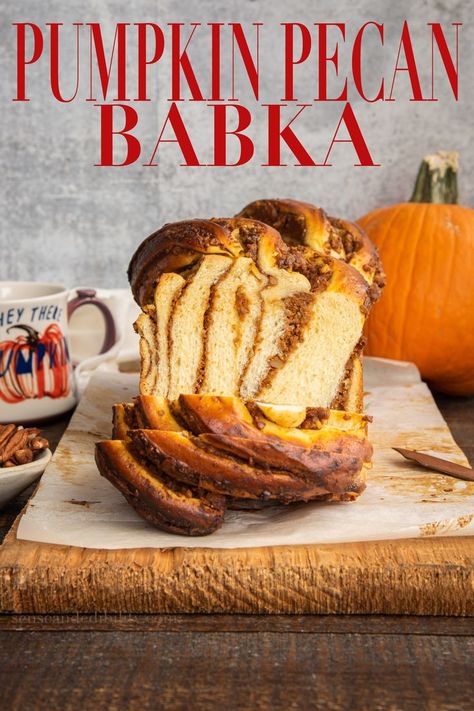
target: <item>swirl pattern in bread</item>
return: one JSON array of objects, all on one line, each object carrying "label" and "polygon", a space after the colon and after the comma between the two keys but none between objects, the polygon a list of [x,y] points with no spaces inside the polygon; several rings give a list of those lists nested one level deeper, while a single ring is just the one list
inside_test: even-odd
[{"label": "swirl pattern in bread", "polygon": [[[137,250],[130,264],[129,275],[132,289],[143,310],[135,326],[141,337],[142,369],[140,393],[175,399],[180,393],[209,393],[240,397],[244,399],[261,398],[279,404],[296,404],[358,410],[361,406],[360,354],[364,321],[381,279],[381,273],[376,253],[365,236],[336,240],[333,222],[321,210],[305,204],[288,201],[256,201],[243,210],[244,215],[256,213],[279,226],[284,237],[270,225],[246,216],[197,220],[166,225],[147,239]],[[300,211],[299,219],[294,218],[297,207]]]}]

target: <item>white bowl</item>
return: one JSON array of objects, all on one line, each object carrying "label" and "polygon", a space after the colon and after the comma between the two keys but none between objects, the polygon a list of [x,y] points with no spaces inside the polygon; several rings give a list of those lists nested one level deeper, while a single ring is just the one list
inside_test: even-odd
[{"label": "white bowl", "polygon": [[2,507],[8,502],[15,497],[40,477],[44,471],[52,456],[51,449],[46,449],[31,462],[23,465],[19,465],[14,467],[0,468],[0,507]]}]

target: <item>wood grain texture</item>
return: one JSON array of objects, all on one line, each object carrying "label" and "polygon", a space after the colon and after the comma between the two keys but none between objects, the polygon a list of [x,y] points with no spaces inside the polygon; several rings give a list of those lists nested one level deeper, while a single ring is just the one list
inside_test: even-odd
[{"label": "wood grain texture", "polygon": [[[473,584],[474,542],[472,538],[424,539],[335,545],[286,547],[237,551],[203,549],[199,551],[184,549],[161,551],[148,549],[121,551],[98,551],[17,541],[12,529],[0,550],[0,609],[4,611],[37,613],[88,612],[135,612],[330,613],[371,613],[425,615],[474,615]],[[455,399],[456,406],[450,412],[454,433],[462,447],[469,441],[474,401]]]},{"label": "wood grain texture", "polygon": [[269,632],[309,634],[335,634],[382,635],[388,638],[393,635],[440,636],[474,636],[474,617],[415,616],[399,615],[311,615],[198,614],[115,614],[105,613],[83,614],[0,614],[0,632],[7,631],[67,632],[76,631],[120,631],[133,633],[141,631],[206,633],[211,632],[250,632],[254,633]]},{"label": "wood grain texture", "polygon": [[450,615],[474,615],[473,586],[473,539],[447,538],[316,546],[302,546],[240,550],[196,549],[176,549],[164,551],[149,549],[106,551],[55,546],[16,540],[13,530],[5,539],[0,558],[0,610],[17,612],[193,612],[290,613],[364,613]]},{"label": "wood grain texture", "polygon": [[305,634],[273,632],[202,633],[184,632],[160,632],[143,630],[132,632],[69,632],[63,635],[53,632],[2,632],[0,636],[0,684],[3,708],[60,711],[83,709],[105,710],[154,708],[180,710],[222,709],[285,710],[292,709],[350,710],[467,711],[472,709],[473,679],[471,673],[474,639],[466,637],[393,635],[389,638],[378,634]]}]

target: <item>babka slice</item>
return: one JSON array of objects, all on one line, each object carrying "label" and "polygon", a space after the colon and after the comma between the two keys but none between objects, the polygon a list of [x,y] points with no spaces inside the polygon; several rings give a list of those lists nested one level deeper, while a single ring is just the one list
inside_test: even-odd
[{"label": "babka slice", "polygon": [[155,384],[153,394],[164,395],[168,392],[170,377],[169,348],[169,325],[175,303],[180,295],[186,283],[185,279],[178,274],[172,273],[165,273],[158,280],[154,295],[156,326],[155,334],[156,338],[154,346],[157,354],[157,361],[156,365],[157,371]]},{"label": "babka slice", "polygon": [[118,489],[139,515],[155,526],[163,530],[189,536],[199,536],[211,534],[222,525],[225,511],[225,499],[221,496],[191,488],[167,476],[163,470],[159,471],[148,461],[144,461],[131,443],[118,440],[108,440],[96,444],[96,462],[100,473]]},{"label": "babka slice", "polygon": [[260,383],[257,390],[251,394],[265,401],[280,404],[290,404],[295,403],[306,406],[331,407],[346,373],[347,364],[353,355],[360,340],[365,319],[364,306],[367,294],[366,284],[356,272],[341,261],[333,260],[332,273],[323,290],[312,292],[301,306],[298,302],[288,307],[287,327],[281,336],[277,354],[279,358]]},{"label": "babka slice", "polygon": [[243,371],[252,354],[260,322],[262,310],[262,292],[267,280],[257,269],[252,259],[247,257],[237,257],[231,267],[212,287],[205,318],[206,326],[202,380],[198,392],[218,394],[238,395]]},{"label": "babka slice", "polygon": [[159,350],[157,346],[156,327],[156,315],[154,306],[148,305],[138,317],[133,325],[135,330],[139,336],[140,372],[140,393],[152,395],[157,393],[158,365],[158,356]]},{"label": "babka slice", "polygon": [[174,303],[181,292],[186,282],[180,275],[173,273],[165,273],[159,277],[154,294],[154,304],[146,307],[144,312],[139,316],[134,325],[137,332],[140,336],[140,351],[141,363],[140,392],[145,395],[166,395],[168,391],[169,381],[168,336],[169,323]]},{"label": "babka slice", "polygon": [[[303,275],[296,272],[289,272],[275,268],[270,275],[269,284],[261,291],[262,307],[262,313],[253,350],[244,370],[241,382],[239,394],[245,399],[250,399],[256,396],[261,390],[261,386],[270,370],[283,364],[283,344],[288,333],[294,328],[302,327],[307,321],[307,310],[311,299],[309,282]],[[301,404],[296,395],[290,402]]]},{"label": "babka slice", "polygon": [[169,380],[168,389],[159,394],[166,395],[170,399],[174,399],[182,392],[194,392],[199,389],[202,377],[203,361],[205,353],[206,329],[205,317],[209,302],[212,287],[233,266],[233,260],[229,257],[217,255],[208,255],[203,257],[197,270],[188,279],[174,305],[169,323],[169,341],[168,345],[169,359]]}]

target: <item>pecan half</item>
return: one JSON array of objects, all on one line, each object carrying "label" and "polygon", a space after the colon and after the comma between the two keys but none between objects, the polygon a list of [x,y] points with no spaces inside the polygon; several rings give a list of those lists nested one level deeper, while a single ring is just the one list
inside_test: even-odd
[{"label": "pecan half", "polygon": [[8,468],[14,466],[25,464],[33,461],[34,457],[49,446],[48,440],[40,436],[40,430],[37,428],[25,428],[11,424],[6,425],[0,425],[0,467]]}]

